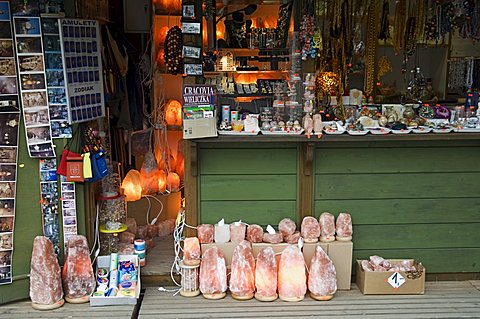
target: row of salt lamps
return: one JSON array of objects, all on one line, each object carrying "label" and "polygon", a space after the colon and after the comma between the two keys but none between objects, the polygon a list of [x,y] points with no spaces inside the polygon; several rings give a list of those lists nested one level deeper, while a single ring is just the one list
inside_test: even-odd
[{"label": "row of salt lamps", "polygon": [[[253,255],[251,244],[245,240],[238,244],[233,253],[232,266],[230,282],[230,289],[233,298],[240,300],[247,300],[253,298],[255,292],[255,298],[261,301],[272,301],[277,299],[277,289],[281,300],[287,301],[298,301],[303,300],[308,286],[311,297],[317,300],[331,300],[337,289],[336,280],[336,271],[332,261],[320,246],[316,247],[314,256],[312,258],[307,281],[304,256],[296,245],[289,245],[282,253],[278,267],[274,251],[271,247],[264,248],[259,252],[256,263]],[[206,299],[219,299],[224,297],[227,289],[227,278],[225,260],[219,248],[215,246],[205,250],[200,263],[200,245],[197,237],[186,237],[184,244],[184,264],[193,266],[200,264],[200,290]]]},{"label": "row of salt lamps", "polygon": [[[133,169],[128,172],[123,181],[121,187],[125,196],[125,201],[136,201],[140,199],[143,193],[144,196],[145,194],[142,187],[142,178],[140,172],[137,170]],[[152,187],[159,192],[163,192],[167,190],[174,191],[178,191],[180,186],[180,178],[178,174],[174,172],[169,172],[168,175],[163,170],[159,170],[156,176],[152,176],[148,178],[150,190]]]}]

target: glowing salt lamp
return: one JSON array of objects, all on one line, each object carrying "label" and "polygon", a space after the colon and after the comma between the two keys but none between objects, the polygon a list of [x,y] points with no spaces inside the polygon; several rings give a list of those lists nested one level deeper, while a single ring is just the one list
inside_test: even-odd
[{"label": "glowing salt lamp", "polygon": [[157,167],[157,164],[153,153],[150,152],[146,154],[145,158],[140,171],[140,178],[142,190],[142,194],[153,194],[159,192],[158,185],[158,176],[160,172]]},{"label": "glowing salt lamp", "polygon": [[176,126],[181,126],[182,124],[182,105],[176,100],[169,100],[166,105],[165,108],[165,116],[167,125]]},{"label": "glowing salt lamp", "polygon": [[158,181],[157,179],[158,185],[158,191],[161,192],[165,192],[167,185],[167,176],[164,170],[159,170],[158,177]]},{"label": "glowing salt lamp", "polygon": [[167,178],[167,188],[171,191],[178,191],[180,186],[180,180],[179,175],[173,172],[169,172]]},{"label": "glowing salt lamp", "polygon": [[255,284],[255,262],[250,242],[243,240],[235,247],[232,258],[232,264],[231,277],[229,285],[233,298],[239,300],[248,300],[254,298]]},{"label": "glowing salt lamp", "polygon": [[183,250],[184,254],[184,258],[183,263],[188,266],[195,266],[200,264],[200,258],[201,254],[199,241],[197,237],[186,237],[184,241],[184,246]]},{"label": "glowing salt lamp", "polygon": [[303,254],[297,246],[290,245],[282,252],[279,264],[278,279],[278,288],[279,298],[284,301],[299,301],[303,300],[307,289],[306,284],[307,280],[305,270],[305,262]]},{"label": "glowing salt lamp", "polygon": [[255,283],[256,289],[255,298],[260,301],[273,301],[277,299],[277,264],[275,254],[272,247],[267,247],[262,249],[259,253],[257,257],[257,261],[255,271]]},{"label": "glowing salt lamp", "polygon": [[133,169],[128,172],[123,181],[121,187],[125,196],[125,200],[128,201],[135,201],[140,199],[142,194],[142,190],[140,177],[140,173],[136,170],[133,170]]}]

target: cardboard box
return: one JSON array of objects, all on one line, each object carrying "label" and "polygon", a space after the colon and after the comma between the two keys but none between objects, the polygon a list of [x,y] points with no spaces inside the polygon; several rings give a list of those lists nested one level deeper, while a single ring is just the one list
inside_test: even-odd
[{"label": "cardboard box", "polygon": [[353,242],[351,241],[345,242],[339,241],[335,241],[328,244],[328,250],[327,254],[331,259],[335,266],[337,274],[337,290],[350,290],[351,288],[352,259],[353,251]]},{"label": "cardboard box", "polygon": [[[424,270],[416,274],[414,274],[407,272],[400,272],[386,271],[382,272],[372,271],[364,271],[361,266],[361,260],[357,260],[356,265],[356,283],[360,290],[364,294],[390,294],[394,295],[409,294],[424,294],[425,286],[425,275],[426,269],[422,266],[419,267]],[[391,263],[398,262],[401,260],[391,259]],[[418,267],[418,261],[414,261],[415,265]]]},{"label": "cardboard box", "polygon": [[[342,242],[336,241],[331,243],[325,243],[321,242],[313,243],[304,243],[303,249],[302,249],[307,267],[310,267],[310,263],[315,251],[315,246],[320,245],[332,260],[335,266],[337,274],[337,290],[351,290],[351,284],[352,259],[353,249],[353,244],[351,241],[347,242]],[[231,266],[233,252],[237,244],[229,242],[225,243],[202,244],[201,246],[202,254],[207,249],[215,245],[221,250],[225,258],[227,267]],[[252,248],[255,259],[256,258],[261,249],[269,246],[273,248],[274,252],[277,253],[277,262],[279,261],[280,253],[290,244],[284,243],[277,244],[261,243],[252,243]]]},{"label": "cardboard box", "polygon": [[[141,290],[140,269],[139,263],[138,256],[134,255],[119,255],[119,261],[129,260],[133,261],[137,270],[137,282],[136,289],[135,298],[131,297],[121,296],[112,296],[108,297],[102,296],[90,296],[90,306],[96,306],[119,305],[135,305],[140,295]],[[97,268],[105,268],[109,269],[110,265],[110,255],[106,256],[98,256],[97,261]]]}]

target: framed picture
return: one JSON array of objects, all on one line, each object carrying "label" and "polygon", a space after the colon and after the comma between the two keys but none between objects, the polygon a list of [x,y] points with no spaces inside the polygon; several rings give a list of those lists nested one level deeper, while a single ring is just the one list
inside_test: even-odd
[{"label": "framed picture", "polygon": [[194,20],[195,18],[195,6],[193,5],[183,5],[182,16],[183,18],[190,19]]},{"label": "framed picture", "polygon": [[184,74],[188,75],[192,75],[194,76],[203,74],[203,71],[202,64],[184,64]]},{"label": "framed picture", "polygon": [[197,47],[187,46],[183,46],[183,52],[182,50],[183,56],[183,57],[188,58],[190,58],[199,59],[201,54],[201,48]]},{"label": "framed picture", "polygon": [[201,32],[201,24],[199,23],[193,23],[185,22],[183,23],[182,24],[182,33],[189,34],[200,34]]}]

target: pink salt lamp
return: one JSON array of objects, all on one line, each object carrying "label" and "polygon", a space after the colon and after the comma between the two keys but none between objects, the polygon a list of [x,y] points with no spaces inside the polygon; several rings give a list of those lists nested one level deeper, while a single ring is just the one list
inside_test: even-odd
[{"label": "pink salt lamp", "polygon": [[310,296],[314,299],[322,301],[327,301],[332,299],[337,289],[336,270],[334,264],[322,248],[317,244],[315,251],[315,253],[311,260],[309,277],[308,278],[308,288],[310,292]]},{"label": "pink salt lamp", "polygon": [[257,257],[257,261],[255,271],[255,285],[256,289],[255,298],[260,301],[273,301],[278,298],[277,289],[277,273],[278,269],[274,250],[270,246],[262,249],[259,253]]},{"label": "pink salt lamp", "polygon": [[321,229],[320,240],[322,242],[331,242],[335,240],[335,221],[334,217],[331,213],[327,212],[323,212],[325,213],[322,213],[319,219],[320,229]]},{"label": "pink salt lamp", "polygon": [[208,244],[213,243],[214,239],[214,226],[211,224],[202,224],[197,226],[197,236],[199,240],[200,244]]},{"label": "pink salt lamp", "polygon": [[183,263],[188,266],[195,266],[200,264],[200,258],[201,254],[200,245],[199,241],[197,237],[186,237],[184,241],[184,249],[183,247],[184,254],[184,258]]},{"label": "pink salt lamp", "polygon": [[250,224],[247,228],[247,240],[253,243],[261,243],[263,239],[263,229],[261,226],[254,224]]},{"label": "pink salt lamp", "polygon": [[231,224],[230,225],[230,241],[233,242],[238,243],[244,240],[245,239],[246,231],[246,226],[244,223],[240,222],[235,222]]},{"label": "pink salt lamp", "polygon": [[338,217],[337,216],[336,227],[336,235],[337,233],[336,239],[339,241],[348,241],[352,240],[353,229],[351,215],[347,213],[340,213]]},{"label": "pink salt lamp", "polygon": [[318,242],[318,238],[320,235],[320,227],[319,223],[317,219],[311,216],[306,216],[303,220],[301,226],[301,235],[304,239],[305,242],[310,243]]},{"label": "pink salt lamp", "polygon": [[279,264],[278,279],[278,291],[280,299],[286,301],[299,301],[303,300],[307,289],[306,283],[305,262],[303,254],[297,246],[293,245],[290,245],[282,252]]},{"label": "pink salt lamp", "polygon": [[239,300],[248,300],[254,298],[255,284],[255,262],[250,242],[243,240],[238,244],[234,250],[232,258],[232,266],[230,282],[229,284],[231,293],[233,298]]},{"label": "pink salt lamp", "polygon": [[225,297],[227,288],[227,275],[225,258],[218,247],[214,246],[204,251],[200,265],[199,288],[205,299],[221,299]]}]

